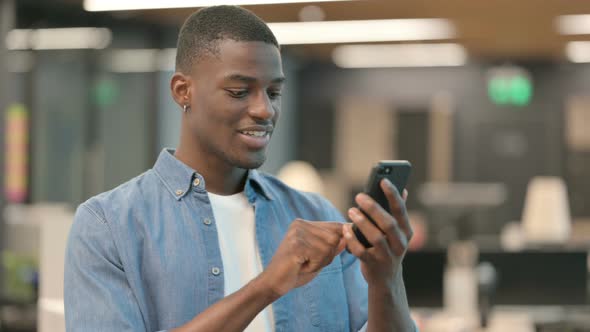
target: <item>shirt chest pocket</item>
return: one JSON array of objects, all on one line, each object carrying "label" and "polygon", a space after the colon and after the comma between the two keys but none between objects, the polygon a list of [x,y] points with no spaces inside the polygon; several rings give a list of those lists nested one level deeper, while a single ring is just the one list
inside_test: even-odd
[{"label": "shirt chest pocket", "polygon": [[306,309],[311,321],[311,324],[319,330],[325,332],[347,331],[349,323],[347,298],[342,273],[340,258],[337,256],[331,264],[327,266],[310,282],[304,286],[303,292],[307,304]]}]

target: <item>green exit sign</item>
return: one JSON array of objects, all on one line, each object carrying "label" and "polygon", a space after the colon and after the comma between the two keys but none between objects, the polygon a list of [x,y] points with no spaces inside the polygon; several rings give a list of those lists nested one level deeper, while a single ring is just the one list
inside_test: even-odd
[{"label": "green exit sign", "polygon": [[488,80],[488,94],[491,101],[497,105],[504,105],[525,106],[529,104],[532,98],[533,92],[533,86],[528,74],[523,69],[516,67],[501,67],[491,70],[490,69]]}]

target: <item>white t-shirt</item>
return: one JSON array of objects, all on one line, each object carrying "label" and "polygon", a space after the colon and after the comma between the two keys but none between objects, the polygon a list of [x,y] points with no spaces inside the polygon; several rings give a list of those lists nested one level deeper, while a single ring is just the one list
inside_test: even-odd
[{"label": "white t-shirt", "polygon": [[[234,195],[224,196],[208,193],[211,203],[216,224],[224,270],[224,295],[228,296],[244,286],[263,271],[262,262],[260,257],[255,234],[255,221],[254,208],[249,203],[243,192]],[[247,332],[269,332],[274,331],[274,319],[272,309],[268,306],[256,316],[245,330]]]}]

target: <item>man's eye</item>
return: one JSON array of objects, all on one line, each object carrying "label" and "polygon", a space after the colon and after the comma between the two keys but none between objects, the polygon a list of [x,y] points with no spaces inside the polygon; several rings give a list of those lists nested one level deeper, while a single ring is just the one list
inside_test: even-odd
[{"label": "man's eye", "polygon": [[248,90],[244,89],[229,89],[227,90],[231,97],[236,98],[242,98],[248,95]]},{"label": "man's eye", "polygon": [[269,91],[268,94],[271,99],[275,99],[279,98],[282,94],[281,95],[281,91]]}]

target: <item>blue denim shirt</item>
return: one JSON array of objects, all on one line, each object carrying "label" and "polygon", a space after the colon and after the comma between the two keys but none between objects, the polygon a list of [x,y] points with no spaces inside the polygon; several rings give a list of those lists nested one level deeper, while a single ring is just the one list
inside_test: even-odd
[{"label": "blue denim shirt", "polygon": [[[215,221],[206,190],[206,183],[201,175],[174,157],[174,150],[163,150],[152,169],[112,190],[92,198],[78,207],[68,242],[65,267],[65,314],[67,331],[159,331],[181,326],[222,298],[224,294],[224,274]],[[359,261],[344,250],[309,283],[288,293],[272,304],[275,321],[275,331],[357,331],[365,325],[368,311],[367,285],[360,271]],[[263,266],[267,266],[294,218],[313,220],[344,221],[340,213],[325,199],[317,195],[296,191],[273,177],[251,169],[244,188],[248,201],[254,206],[256,235]]]}]

